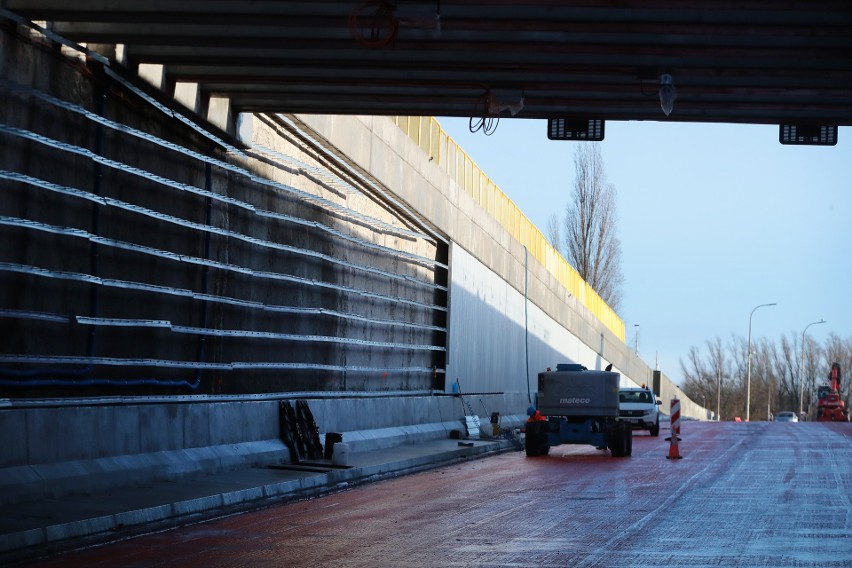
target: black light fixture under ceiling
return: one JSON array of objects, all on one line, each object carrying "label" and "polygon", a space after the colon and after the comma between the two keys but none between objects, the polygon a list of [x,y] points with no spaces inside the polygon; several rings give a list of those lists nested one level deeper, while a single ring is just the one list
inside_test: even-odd
[{"label": "black light fixture under ceiling", "polygon": [[553,118],[548,120],[548,139],[553,140],[601,141],[604,139],[604,133],[605,123],[604,119],[581,119],[559,118]]},{"label": "black light fixture under ceiling", "polygon": [[790,145],[804,145],[827,146],[833,146],[837,144],[837,124],[782,124],[779,128],[779,140],[781,144]]},{"label": "black light fixture under ceiling", "polygon": [[673,109],[674,103],[677,97],[677,92],[675,88],[671,74],[667,73],[660,74],[660,82],[659,97],[662,111],[666,116],[670,115]]},{"label": "black light fixture under ceiling", "polygon": [[486,93],[487,101],[487,111],[490,116],[496,116],[504,111],[508,111],[511,116],[517,115],[524,107],[524,93],[522,89],[513,88],[515,89],[491,89]]}]

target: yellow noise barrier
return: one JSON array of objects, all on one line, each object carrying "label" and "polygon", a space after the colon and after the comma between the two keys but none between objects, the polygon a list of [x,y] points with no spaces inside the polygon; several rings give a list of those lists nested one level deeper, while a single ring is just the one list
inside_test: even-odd
[{"label": "yellow noise barrier", "polygon": [[440,167],[486,211],[493,217],[553,275],[567,291],[580,301],[599,321],[621,340],[625,340],[624,323],[618,316],[580,276],[576,271],[506,195],[489,179],[452,138],[447,135],[434,117],[413,117],[397,116],[392,118],[396,124],[430,156],[436,164]]}]

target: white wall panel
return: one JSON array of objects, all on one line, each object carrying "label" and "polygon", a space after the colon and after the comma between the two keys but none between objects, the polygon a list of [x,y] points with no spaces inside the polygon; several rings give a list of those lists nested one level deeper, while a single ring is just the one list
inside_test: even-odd
[{"label": "white wall panel", "polygon": [[[603,369],[607,363],[598,354],[596,349],[582,343],[578,338],[533,304],[529,303],[527,317],[524,313],[525,296],[455,243],[451,243],[449,350],[446,390],[451,393],[454,381],[459,380],[462,392],[528,392],[526,377],[529,381],[529,390],[535,391],[537,373],[559,363],[579,363],[590,369]],[[626,385],[634,383],[624,376],[621,381]],[[529,369],[526,362],[527,347],[529,354]]]}]

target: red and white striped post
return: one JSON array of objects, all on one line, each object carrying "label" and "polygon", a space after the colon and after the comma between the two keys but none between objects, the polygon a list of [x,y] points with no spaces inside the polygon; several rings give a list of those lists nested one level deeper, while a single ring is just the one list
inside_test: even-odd
[{"label": "red and white striped post", "polygon": [[680,401],[676,398],[671,399],[670,416],[670,422],[671,434],[670,438],[667,438],[670,442],[669,454],[666,459],[679,459],[683,458],[680,454],[678,445],[680,432]]},{"label": "red and white striped post", "polygon": [[671,432],[673,436],[680,434],[680,400],[674,397],[671,401]]}]

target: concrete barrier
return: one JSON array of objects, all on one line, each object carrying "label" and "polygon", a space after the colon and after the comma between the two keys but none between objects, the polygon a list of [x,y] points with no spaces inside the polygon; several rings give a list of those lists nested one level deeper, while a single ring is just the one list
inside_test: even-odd
[{"label": "concrete barrier", "polygon": [[[0,462],[0,506],[43,498],[53,498],[139,484],[158,479],[176,479],[267,464],[289,463],[293,459],[279,435],[278,399],[245,401],[107,404],[99,404],[45,408],[7,408],[0,411],[0,447],[4,448]],[[464,414],[459,397],[441,396],[399,396],[307,399],[324,444],[325,432],[339,432],[351,453],[450,437],[452,429],[464,430]],[[502,414],[504,428],[515,428],[522,422],[527,396],[495,394],[475,395],[490,410]],[[485,419],[481,437],[490,437],[490,425]]]}]

